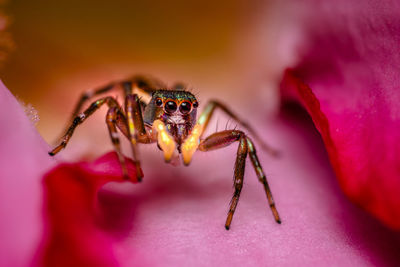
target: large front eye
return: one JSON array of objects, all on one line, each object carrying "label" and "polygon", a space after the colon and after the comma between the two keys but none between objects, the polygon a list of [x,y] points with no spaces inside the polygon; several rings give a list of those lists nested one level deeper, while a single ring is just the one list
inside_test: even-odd
[{"label": "large front eye", "polygon": [[182,114],[186,114],[190,112],[191,110],[191,103],[187,101],[185,101],[181,103],[179,109]]},{"label": "large front eye", "polygon": [[173,101],[168,101],[165,105],[165,111],[169,113],[172,113],[176,111],[177,109],[177,104]]}]

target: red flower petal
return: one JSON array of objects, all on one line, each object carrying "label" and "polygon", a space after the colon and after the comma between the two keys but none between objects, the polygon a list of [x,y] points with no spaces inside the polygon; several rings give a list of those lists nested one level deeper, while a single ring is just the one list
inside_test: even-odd
[{"label": "red flower petal", "polygon": [[295,96],[310,114],[325,143],[331,161],[342,188],[351,199],[373,214],[390,227],[400,230],[400,75],[399,71],[400,61],[400,6],[398,1],[369,1],[361,5],[349,4],[347,0],[339,3],[333,2],[315,3],[318,13],[314,13],[303,26],[307,43],[303,48],[299,63],[293,70],[286,73],[282,85],[284,97]]},{"label": "red flower petal", "polygon": [[[106,215],[104,207],[99,208],[98,191],[106,182],[117,181],[122,182],[121,168],[116,153],[112,152],[103,156],[92,163],[61,164],[46,175],[44,182],[46,197],[46,204],[45,211],[48,223],[47,232],[47,237],[43,245],[43,265],[48,266],[112,266],[117,265],[113,251],[113,243],[116,239],[106,230],[108,225],[113,225],[117,219],[112,212]],[[127,159],[129,173],[133,178],[135,171],[135,167],[131,160]]]}]

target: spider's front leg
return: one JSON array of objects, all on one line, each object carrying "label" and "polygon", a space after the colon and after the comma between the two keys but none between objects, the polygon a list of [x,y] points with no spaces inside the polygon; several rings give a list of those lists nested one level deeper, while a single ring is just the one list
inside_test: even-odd
[{"label": "spider's front leg", "polygon": [[61,143],[57,146],[51,151],[50,150],[49,155],[53,156],[60,152],[63,148],[65,148],[73,134],[77,126],[81,124],[96,111],[103,105],[106,104],[111,108],[112,107],[119,107],[118,103],[117,102],[114,98],[110,97],[104,97],[93,102],[85,111],[81,113],[76,115],[72,121],[71,125],[68,128],[62,139]]},{"label": "spider's front leg", "polygon": [[104,86],[99,87],[95,89],[84,92],[80,97],[73,111],[71,121],[80,113],[84,104],[88,101],[93,97],[99,96],[102,94],[108,93],[120,87],[125,91],[125,95],[130,94],[133,92],[142,95],[145,100],[151,98],[151,93],[157,88],[162,87],[163,83],[156,79],[151,77],[147,77],[139,75],[137,75],[128,79],[121,81],[112,82]]},{"label": "spider's front leg", "polygon": [[191,133],[185,141],[182,146],[182,155],[183,161],[185,165],[189,165],[192,157],[198,146],[201,138],[207,127],[212,116],[217,108],[221,109],[226,114],[233,119],[243,126],[261,145],[264,150],[275,156],[279,155],[279,152],[267,144],[259,137],[254,129],[245,121],[239,118],[232,110],[222,103],[216,100],[213,100],[208,102],[198,119],[196,124],[193,129]]},{"label": "spider's front leg", "polygon": [[126,120],[124,115],[119,105],[115,99],[111,97],[105,97],[98,100],[94,102],[82,113],[78,115],[74,118],[72,123],[68,129],[62,140],[62,142],[51,151],[50,150],[49,155],[53,156],[60,152],[64,148],[65,148],[73,134],[77,126],[81,124],[104,104],[108,105],[109,109],[106,116],[106,121],[114,148],[116,150],[120,164],[122,169],[123,175],[125,179],[129,179],[125,159],[121,152],[119,139],[118,134],[116,129],[117,125],[125,135],[127,135]]},{"label": "spider's front leg", "polygon": [[242,131],[234,130],[225,130],[227,131],[218,132],[211,135],[200,142],[198,149],[201,151],[208,151],[225,147],[239,140],[239,144],[234,169],[234,185],[235,191],[231,201],[230,207],[226,221],[225,228],[229,230],[233,216],[237,206],[242,188],[247,154],[249,154],[255,170],[260,182],[263,183],[267,196],[269,204],[275,218],[276,222],[280,223],[281,221],[274,202],[267,180],[257,156],[253,142]]},{"label": "spider's front leg", "polygon": [[141,170],[141,166],[137,149],[137,142],[148,143],[151,141],[147,133],[143,122],[143,118],[141,110],[140,102],[139,98],[137,94],[127,94],[125,100],[125,107],[127,126],[128,126],[127,137],[129,139],[131,146],[133,157],[134,162],[136,167],[136,176],[139,182],[143,177]]},{"label": "spider's front leg", "polygon": [[[141,102],[145,104],[144,102],[151,100],[151,93],[157,88],[163,87],[163,83],[158,80],[154,78],[137,75],[125,80],[112,82],[104,86],[99,87],[91,90],[85,91],[80,97],[71,115],[71,119],[68,123],[72,122],[75,118],[82,110],[82,109],[87,102],[94,97],[98,97],[103,94],[113,91],[122,89],[125,95],[135,93],[141,95]],[[69,128],[67,127],[63,133]]]},{"label": "spider's front leg", "polygon": [[[126,165],[125,159],[122,153],[120,146],[120,141],[118,136],[117,127],[116,128],[119,112],[121,111],[116,107],[111,107],[108,111],[106,117],[106,121],[108,128],[111,140],[118,157],[122,170],[123,175],[125,179],[129,179],[129,177]],[[139,171],[140,173],[140,168]]]},{"label": "spider's front leg", "polygon": [[248,153],[248,149],[247,145],[246,136],[243,132],[234,130],[228,130],[212,134],[201,142],[198,149],[201,151],[208,151],[228,146],[234,142],[239,141],[239,143],[234,169],[234,194],[230,203],[230,207],[226,221],[225,226],[226,229],[229,230],[231,222],[239,200],[240,195],[243,185],[243,181],[245,168],[246,158]]},{"label": "spider's front leg", "polygon": [[[225,131],[213,134],[201,142],[200,141],[203,134],[217,106],[221,109],[228,115],[237,121],[254,135],[260,142],[262,141],[251,127],[232,112],[228,107],[221,103],[215,100],[209,102],[205,107],[191,133],[182,145],[181,151],[184,164],[189,165],[194,153],[197,149],[205,151],[227,146],[233,142],[240,140],[238,155],[241,155],[249,153],[252,163],[259,180],[263,185],[271,210],[277,223],[281,223],[281,220],[277,211],[267,180],[257,156],[255,147],[250,138],[246,136],[243,132],[234,130],[230,131]],[[235,182],[235,193],[233,198],[230,211],[228,215],[226,227],[228,229],[240,195],[241,186],[240,181],[237,187]],[[235,181],[243,179],[240,175],[239,167],[243,165],[244,170],[245,160],[239,159],[244,156],[238,156],[235,166]],[[276,156],[277,152],[266,144],[262,142],[263,148]],[[241,139],[244,134],[246,142]]]}]

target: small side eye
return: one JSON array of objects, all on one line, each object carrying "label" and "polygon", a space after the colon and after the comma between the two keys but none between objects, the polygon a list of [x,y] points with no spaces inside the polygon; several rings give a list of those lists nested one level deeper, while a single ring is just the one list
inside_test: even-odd
[{"label": "small side eye", "polygon": [[161,98],[157,98],[155,102],[155,104],[159,107],[161,107],[163,104],[163,102]]},{"label": "small side eye", "polygon": [[185,101],[181,103],[179,109],[182,114],[186,114],[190,112],[191,110],[191,103],[187,101]]},{"label": "small side eye", "polygon": [[196,100],[193,104],[193,107],[196,108],[197,108],[199,104],[198,103]]}]

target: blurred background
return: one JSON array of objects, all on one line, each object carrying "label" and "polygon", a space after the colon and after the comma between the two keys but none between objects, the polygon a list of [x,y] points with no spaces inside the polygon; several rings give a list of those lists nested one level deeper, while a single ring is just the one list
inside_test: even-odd
[{"label": "blurred background", "polygon": [[[287,16],[279,11],[279,5],[272,1],[246,1],[242,0],[226,1],[185,1],[179,0],[133,1],[123,0],[109,1],[79,0],[44,1],[15,1],[3,2],[3,10],[7,18],[7,30],[12,36],[14,51],[9,53],[0,71],[1,79],[13,94],[26,105],[33,105],[40,118],[36,125],[46,142],[53,143],[65,126],[76,102],[83,91],[135,74],[150,74],[170,84],[176,81],[182,81],[196,94],[201,104],[211,97],[221,99],[240,114],[256,124],[272,117],[278,106],[278,86],[283,67],[292,60],[283,45],[291,42],[281,42],[279,32],[284,27]],[[69,153],[82,152],[90,153],[96,147],[96,155],[111,149],[110,141],[103,142],[108,136],[104,119],[105,107],[76,132],[73,140],[88,140],[83,144],[70,146]],[[100,148],[98,143],[105,143]]]}]

